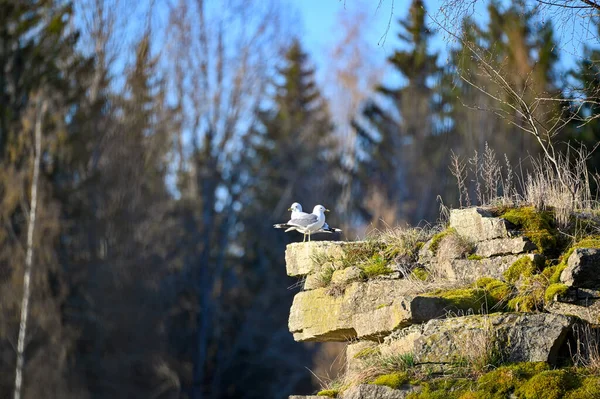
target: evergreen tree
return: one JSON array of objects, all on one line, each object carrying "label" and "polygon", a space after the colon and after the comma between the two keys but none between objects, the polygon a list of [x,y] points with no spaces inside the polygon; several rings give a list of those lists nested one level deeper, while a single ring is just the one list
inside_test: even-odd
[{"label": "evergreen tree", "polygon": [[[258,150],[258,157],[260,168],[259,175],[263,183],[268,183],[276,191],[267,197],[259,193],[259,201],[266,201],[278,216],[284,213],[291,203],[295,201],[303,203],[307,208],[319,201],[325,201],[328,194],[334,193],[335,187],[330,185],[332,171],[328,169],[335,161],[333,127],[329,117],[327,106],[316,85],[314,75],[314,69],[310,67],[308,57],[297,40],[294,40],[285,56],[285,66],[279,69],[279,76],[275,79],[282,83],[274,83],[276,91],[272,108],[258,113],[261,134],[257,138],[260,142]],[[313,209],[306,209],[309,213]]]},{"label": "evergreen tree", "polygon": [[[73,186],[74,194],[70,196],[66,216],[77,226],[64,233],[74,245],[64,250],[68,255],[64,261],[76,273],[70,282],[76,289],[71,293],[67,306],[70,315],[69,322],[83,332],[78,344],[77,367],[85,373],[86,383],[93,397],[139,398],[152,396],[168,382],[163,381],[153,362],[163,362],[166,355],[165,337],[159,327],[164,321],[170,297],[167,290],[160,296],[157,283],[167,274],[165,252],[171,251],[167,215],[169,197],[165,185],[167,161],[165,155],[169,148],[167,140],[171,113],[165,105],[165,89],[158,75],[155,58],[151,56],[151,36],[147,32],[137,44],[134,64],[128,69],[124,93],[113,93],[101,100],[108,106],[100,111],[105,115],[95,115],[94,120],[104,120],[108,133],[101,147],[97,166],[91,174]],[[94,152],[81,154],[76,162],[92,163]],[[82,263],[77,255],[84,253],[91,257]],[[95,314],[94,318],[80,317],[90,313]],[[82,110],[88,116],[91,110]],[[89,243],[90,237],[98,243]]]},{"label": "evergreen tree", "polygon": [[437,65],[438,54],[431,51],[430,42],[432,33],[426,25],[424,3],[420,0],[414,0],[411,4],[407,19],[400,21],[401,31],[398,36],[409,47],[404,50],[397,50],[388,60],[395,70],[406,82],[402,87],[379,87],[378,91],[382,96],[382,101],[370,101],[365,107],[363,113],[368,123],[356,124],[363,144],[371,143],[369,148],[365,146],[370,158],[369,167],[371,177],[377,176],[376,181],[384,189],[389,200],[398,204],[397,219],[416,223],[425,218],[431,219],[434,215],[436,195],[440,193],[440,187],[426,182],[444,180],[445,168],[441,168],[440,164],[448,149],[440,144],[442,140],[448,140],[449,129],[446,125],[444,111],[442,106],[445,99],[440,84],[443,80],[443,70]]},{"label": "evergreen tree", "polygon": [[[285,55],[284,64],[273,81],[275,90],[268,108],[257,111],[257,124],[251,132],[247,149],[251,168],[248,172],[252,183],[240,199],[245,208],[239,224],[244,226],[237,242],[245,253],[237,261],[240,269],[236,277],[247,289],[246,295],[251,299],[238,315],[230,315],[232,324],[247,326],[234,331],[220,342],[234,342],[236,351],[225,356],[233,358],[228,369],[222,370],[222,381],[234,381],[233,387],[226,397],[241,397],[253,398],[281,396],[282,392],[303,391],[310,385],[310,376],[296,367],[302,363],[311,364],[311,349],[295,344],[287,329],[286,323],[294,291],[280,288],[292,284],[285,274],[282,254],[288,241],[301,239],[301,235],[273,229],[272,224],[289,219],[288,207],[295,201],[301,202],[308,212],[319,203],[333,208],[340,191],[337,180],[339,171],[332,125],[329,118],[326,101],[322,97],[315,81],[314,71],[299,41],[294,40]],[[276,381],[280,379],[290,384],[273,383],[265,395],[265,387],[252,387],[251,381],[266,379]],[[233,292],[226,296],[225,305],[239,301],[240,297]],[[335,225],[335,219],[328,221]]]}]

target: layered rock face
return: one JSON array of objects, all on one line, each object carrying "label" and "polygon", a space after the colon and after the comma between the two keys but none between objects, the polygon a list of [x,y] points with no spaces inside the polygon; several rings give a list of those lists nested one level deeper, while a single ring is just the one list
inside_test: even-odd
[{"label": "layered rock face", "polygon": [[[560,282],[568,288],[546,305],[546,312],[530,313],[497,313],[485,294],[465,300],[448,294],[448,290],[472,286],[482,276],[503,280],[506,271],[519,260],[528,257],[533,265],[542,264],[543,259],[532,242],[507,221],[482,208],[451,211],[448,238],[434,238],[421,247],[418,258],[410,267],[388,266],[384,273],[370,275],[368,270],[352,263],[350,254],[366,243],[358,242],[315,242],[290,244],[286,251],[287,275],[303,278],[303,288],[294,298],[289,319],[289,329],[296,341],[349,341],[346,352],[348,378],[363,373],[372,365],[372,357],[401,358],[413,365],[436,365],[441,368],[480,356],[499,356],[506,362],[541,362],[556,363],[574,324],[579,318],[597,324],[600,319],[600,250],[584,248],[574,250],[560,276]],[[405,385],[396,389],[375,385],[359,385],[345,391],[341,397],[355,399],[378,398],[403,398],[420,387]],[[420,281],[407,273],[416,266],[427,271],[433,277]],[[293,396],[289,399],[307,399],[313,396]],[[521,280],[514,284],[526,284]]]}]

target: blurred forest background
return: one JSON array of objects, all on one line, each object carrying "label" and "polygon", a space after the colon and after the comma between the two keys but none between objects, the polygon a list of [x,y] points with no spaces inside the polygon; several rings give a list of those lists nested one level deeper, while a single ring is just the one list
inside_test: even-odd
[{"label": "blurred forest background", "polygon": [[[584,125],[575,119],[561,128],[559,140],[576,139],[592,146],[600,137],[598,94],[600,87],[600,41],[585,41],[565,68],[553,25],[563,23],[554,17],[581,11],[566,9],[554,14],[523,1],[487,4],[478,22],[464,14],[452,22],[461,40],[451,41],[443,55],[431,45],[440,27],[427,18],[422,0],[394,3],[402,18],[392,17],[388,35],[398,35],[401,44],[384,65],[373,65],[363,30],[365,18],[377,5],[366,5],[363,13],[347,13],[339,2],[341,41],[332,45],[327,80],[329,96],[325,96],[301,36],[290,30],[294,15],[282,2],[186,0],[135,2],[112,0],[0,0],[0,363],[0,398],[12,397],[35,154],[35,132],[42,131],[28,329],[25,343],[24,398],[283,398],[292,393],[312,393],[317,385],[307,367],[320,376],[332,373],[337,348],[295,343],[287,329],[287,317],[294,291],[284,269],[284,245],[299,238],[273,229],[271,224],[287,220],[290,203],[299,201],[308,209],[319,202],[333,210],[329,225],[343,228],[347,239],[363,236],[368,229],[406,223],[416,224],[438,218],[438,194],[448,206],[458,206],[458,189],[449,169],[451,150],[462,157],[484,152],[486,144],[514,164],[540,151],[534,137],[521,132],[517,115],[499,117],[479,110],[494,100],[458,76],[465,70],[473,81],[492,90],[464,43],[475,43],[489,53],[512,86],[526,97],[535,93],[563,99],[540,108],[539,119],[566,109],[587,119]],[[598,38],[598,10],[590,6],[578,23]],[[592,171],[600,166],[600,154],[589,159]],[[569,106],[587,98],[585,106]]]}]

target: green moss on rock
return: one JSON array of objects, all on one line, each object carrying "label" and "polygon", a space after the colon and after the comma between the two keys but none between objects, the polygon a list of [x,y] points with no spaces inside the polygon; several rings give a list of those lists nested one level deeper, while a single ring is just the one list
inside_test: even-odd
[{"label": "green moss on rock", "polygon": [[464,395],[473,391],[475,387],[475,383],[473,380],[465,378],[446,378],[421,383],[422,389],[420,392],[413,392],[406,396],[406,399],[460,399]]},{"label": "green moss on rock", "polygon": [[600,376],[594,376],[586,378],[581,382],[581,386],[565,394],[564,399],[579,399],[600,398]]},{"label": "green moss on rock", "polygon": [[548,211],[539,211],[532,207],[512,208],[500,216],[513,224],[523,231],[523,234],[531,240],[537,247],[540,253],[546,254],[554,252],[556,250],[558,239],[558,231],[554,226],[555,222],[553,214]]},{"label": "green moss on rock", "polygon": [[485,289],[479,288],[461,288],[445,291],[441,290],[435,291],[426,295],[445,299],[448,303],[448,305],[464,310],[472,309],[476,311],[484,307],[493,306],[495,302]]},{"label": "green moss on rock", "polygon": [[338,396],[339,392],[339,390],[335,389],[325,389],[327,390],[322,390],[317,393],[317,396],[321,396],[335,398]]},{"label": "green moss on rock", "polygon": [[376,347],[367,347],[357,352],[353,357],[353,358],[358,359],[363,359],[380,353],[379,349]]},{"label": "green moss on rock", "polygon": [[495,304],[507,301],[512,297],[513,293],[513,288],[508,284],[502,281],[493,278],[486,277],[478,279],[475,285],[476,287],[484,289],[487,293],[492,299]]},{"label": "green moss on rock", "polygon": [[512,311],[519,312],[532,312],[538,309],[536,301],[534,297],[530,295],[517,295],[517,296],[509,300],[507,304],[507,308]]},{"label": "green moss on rock", "polygon": [[431,239],[430,247],[429,248],[434,254],[438,252],[437,251],[442,240],[447,236],[453,234],[457,234],[456,230],[453,228],[448,228],[434,235]]},{"label": "green moss on rock", "polygon": [[382,375],[376,378],[374,381],[370,382],[370,384],[381,385],[389,387],[393,389],[399,388],[400,386],[409,382],[409,378],[406,372],[399,372],[390,374]]},{"label": "green moss on rock", "polygon": [[412,270],[411,275],[414,278],[418,280],[425,281],[429,278],[430,274],[429,271],[422,267],[417,267]]},{"label": "green moss on rock", "polygon": [[532,277],[537,270],[536,266],[530,257],[522,257],[513,263],[503,274],[503,276],[507,282],[511,283],[515,283],[521,276],[526,277]]},{"label": "green moss on rock", "polygon": [[562,262],[566,263],[568,259],[575,249],[580,248],[600,248],[600,236],[590,236],[584,238],[580,240],[568,249],[561,257]]},{"label": "green moss on rock", "polygon": [[559,399],[563,397],[568,390],[575,388],[580,384],[576,376],[566,370],[546,370],[534,376],[518,388],[515,392],[516,396],[525,399]]},{"label": "green moss on rock", "polygon": [[553,301],[555,296],[558,295],[563,295],[568,291],[568,287],[564,284],[560,283],[555,283],[548,286],[545,292],[545,301],[548,303]]},{"label": "green moss on rock", "polygon": [[371,278],[392,273],[392,270],[387,266],[388,262],[385,257],[379,254],[374,254],[372,257],[362,264],[358,266],[364,274],[366,278]]},{"label": "green moss on rock", "polygon": [[500,367],[492,371],[485,374],[478,379],[478,392],[485,394],[490,398],[500,398],[509,397],[511,393],[525,381],[537,374],[548,369],[548,365],[543,362],[529,362],[527,363],[519,363]]}]

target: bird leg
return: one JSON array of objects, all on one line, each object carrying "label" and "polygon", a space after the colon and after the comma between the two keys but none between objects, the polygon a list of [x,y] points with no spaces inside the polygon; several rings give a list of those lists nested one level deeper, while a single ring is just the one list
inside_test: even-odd
[{"label": "bird leg", "polygon": [[304,233],[303,238],[303,242],[307,241],[306,240],[306,233]]}]

